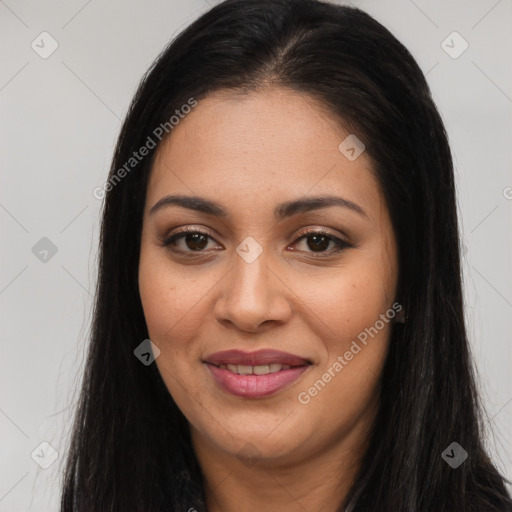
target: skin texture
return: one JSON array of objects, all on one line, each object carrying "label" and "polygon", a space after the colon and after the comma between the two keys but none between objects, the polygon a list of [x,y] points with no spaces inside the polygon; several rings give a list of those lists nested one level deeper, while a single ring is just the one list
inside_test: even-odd
[{"label": "skin texture", "polygon": [[[366,153],[351,162],[337,148],[349,133],[310,97],[282,88],[274,86],[244,95],[222,90],[204,99],[177,125],[159,149],[151,172],[145,207],[140,256],[139,287],[150,338],[161,352],[155,362],[166,386],[190,424],[194,448],[205,476],[208,511],[216,512],[276,510],[283,511],[336,511],[354,478],[376,410],[380,375],[386,355],[393,321],[389,321],[307,404],[299,403],[298,394],[307,390],[346,352],[359,334],[378,320],[394,304],[398,273],[396,243],[384,199]],[[252,351],[270,347],[307,358],[313,363],[296,382],[271,397],[250,399],[225,393],[214,381],[203,358],[215,352],[232,349]],[[367,215],[337,206],[301,213],[277,222],[272,210],[283,201],[323,195],[338,195],[359,205]],[[150,207],[167,194],[195,195],[219,202],[231,215],[226,219],[172,205],[149,214]],[[322,228],[352,245],[336,253],[334,241],[317,250],[310,238],[301,238],[306,228]],[[162,240],[188,226],[210,233],[197,253],[194,240],[183,238],[164,248]],[[264,250],[251,264],[238,255],[235,249],[250,235]]]}]

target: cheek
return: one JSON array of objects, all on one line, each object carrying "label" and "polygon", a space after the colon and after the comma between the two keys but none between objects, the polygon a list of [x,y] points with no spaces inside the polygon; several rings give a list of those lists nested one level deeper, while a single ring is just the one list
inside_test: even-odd
[{"label": "cheek", "polygon": [[[180,339],[188,337],[182,330],[187,328],[187,325],[193,326],[198,311],[203,305],[205,296],[209,288],[208,284],[205,280],[189,276],[184,268],[173,264],[163,250],[142,249],[139,270],[139,291],[150,338],[159,345],[173,338]],[[175,334],[179,332],[179,337]]]},{"label": "cheek", "polygon": [[[322,404],[332,404],[333,415],[341,418],[356,417],[369,404],[377,389],[378,381],[386,356],[395,312],[392,307],[394,299],[396,277],[387,257],[378,258],[378,252],[369,250],[360,253],[342,269],[331,276],[328,281],[316,281],[316,287],[303,285],[303,301],[310,309],[309,313],[304,310],[304,317],[315,323],[309,326],[322,340],[323,352],[318,369],[305,383],[301,390],[311,396],[311,407],[321,414]],[[343,407],[338,407],[342,401]]]},{"label": "cheek", "polygon": [[142,250],[139,267],[139,290],[149,336],[159,349],[160,353],[155,362],[165,385],[182,411],[189,411],[191,403],[196,403],[200,411],[202,400],[201,394],[197,392],[192,372],[189,366],[194,357],[189,341],[197,334],[205,301],[200,300],[211,286],[206,285],[199,289],[197,283],[204,283],[200,280],[187,275],[158,251],[150,247]]},{"label": "cheek", "polygon": [[172,326],[172,321],[179,303],[176,299],[176,284],[169,278],[169,274],[164,265],[150,255],[143,255],[141,259],[139,270],[139,285],[140,295],[149,334],[151,339],[156,342],[162,338],[162,334]]},{"label": "cheek", "polygon": [[[321,419],[339,427],[338,434],[344,435],[349,432],[361,418],[371,418],[374,412],[379,389],[379,380],[388,350],[390,333],[392,326],[393,311],[382,286],[376,286],[374,281],[356,282],[344,281],[337,284],[344,285],[329,294],[324,294],[321,301],[316,302],[321,320],[315,326],[316,333],[322,336],[323,351],[318,367],[301,385],[294,398],[303,410],[304,417]],[[380,319],[388,312],[387,322]]]},{"label": "cheek", "polygon": [[305,306],[304,311],[304,318],[316,319],[315,330],[320,329],[322,339],[326,341],[332,349],[341,350],[345,344],[355,338],[366,328],[371,326],[391,307],[394,297],[394,284],[387,279],[389,268],[384,269],[375,259],[369,258],[366,262],[362,257],[359,261],[355,261],[346,267],[324,279],[308,279],[302,281],[300,295]]}]

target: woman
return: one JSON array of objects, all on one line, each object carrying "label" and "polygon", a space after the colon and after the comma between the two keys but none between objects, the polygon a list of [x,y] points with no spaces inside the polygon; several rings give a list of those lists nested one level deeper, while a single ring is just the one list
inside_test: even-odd
[{"label": "woman", "polygon": [[173,41],[142,80],[122,129],[108,181],[98,195],[106,194],[102,226],[99,276],[91,345],[65,473],[61,511],[270,511],[511,511],[512,503],[501,477],[483,449],[480,413],[464,322],[458,231],[452,162],[446,134],[422,73],[408,51],[381,25],[358,9],[309,0],[227,0],[203,15]]}]

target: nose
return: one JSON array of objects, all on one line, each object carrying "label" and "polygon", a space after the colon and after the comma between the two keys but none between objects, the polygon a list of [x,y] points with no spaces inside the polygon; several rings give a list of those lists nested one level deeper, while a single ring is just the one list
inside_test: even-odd
[{"label": "nose", "polygon": [[257,332],[273,326],[285,324],[290,318],[292,311],[290,300],[293,295],[286,283],[284,277],[279,275],[278,266],[269,262],[264,251],[255,261],[248,263],[236,253],[234,257],[235,261],[231,270],[222,281],[222,288],[214,307],[214,313],[217,320],[226,327],[248,332]]}]

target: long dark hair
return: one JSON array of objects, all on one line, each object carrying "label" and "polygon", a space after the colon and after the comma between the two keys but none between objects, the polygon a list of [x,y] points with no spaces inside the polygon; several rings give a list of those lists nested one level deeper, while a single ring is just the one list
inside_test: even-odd
[{"label": "long dark hair", "polygon": [[[355,511],[424,512],[512,511],[512,502],[504,487],[504,479],[490,461],[483,447],[483,424],[470,357],[464,318],[457,211],[452,160],[445,130],[424,76],[410,53],[386,28],[359,9],[310,0],[227,0],[205,13],[171,42],[144,76],[129,109],[116,146],[103,207],[99,257],[99,272],[89,350],[63,479],[62,512],[167,511],[205,510],[202,473],[192,448],[187,421],[174,402],[154,364],[145,366],[134,355],[134,350],[148,335],[138,289],[138,269],[141,231],[148,177],[161,137],[149,155],[130,168],[126,165],[136,152],[164,129],[172,136],[169,118],[192,98],[199,102],[216,90],[256,91],[272,84],[309,95],[363,141],[386,200],[398,244],[399,262],[398,296],[407,314],[406,324],[393,332],[382,378],[379,413],[359,473],[343,507]],[[454,470],[441,455],[455,441],[468,453],[468,458]]]}]

